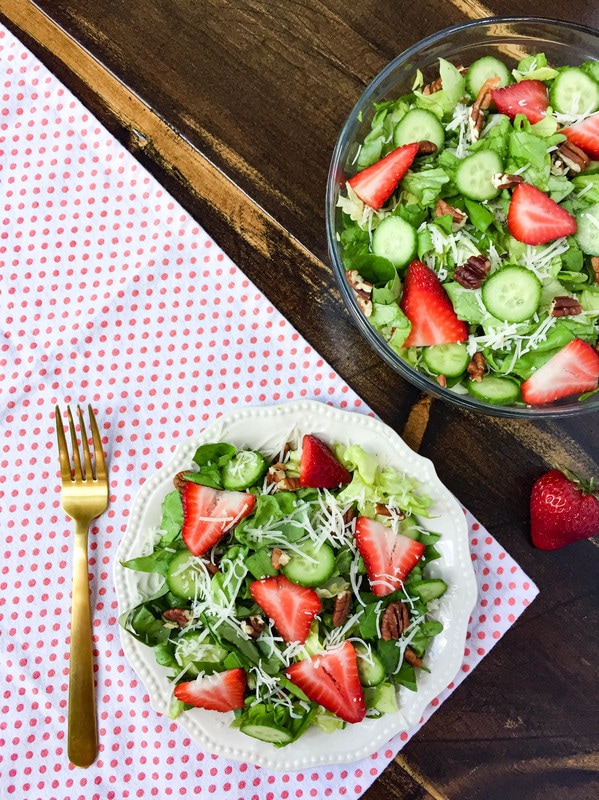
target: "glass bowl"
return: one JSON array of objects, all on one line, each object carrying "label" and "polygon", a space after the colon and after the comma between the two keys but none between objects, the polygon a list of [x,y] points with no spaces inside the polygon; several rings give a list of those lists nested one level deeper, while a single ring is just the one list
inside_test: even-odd
[{"label": "glass bowl", "polygon": [[414,368],[395,351],[370,324],[347,281],[338,234],[342,229],[342,214],[338,204],[339,193],[345,188],[346,181],[356,170],[353,166],[360,144],[370,129],[375,105],[410,92],[418,69],[424,74],[424,84],[438,76],[439,59],[443,58],[455,65],[468,65],[485,55],[496,55],[513,69],[524,56],[544,53],[551,67],[574,66],[588,60],[599,60],[599,32],[583,26],[563,21],[529,17],[482,19],[442,30],[416,44],[391,61],[372,81],[356,103],[341,131],[333,153],[327,182],[326,199],[326,228],[329,253],[343,299],[357,328],[383,360],[413,385],[436,397],[462,408],[497,416],[533,419],[570,416],[599,410],[599,392],[582,401],[572,397],[539,406],[527,406],[522,403],[504,406],[494,405],[441,386],[432,378]]}]

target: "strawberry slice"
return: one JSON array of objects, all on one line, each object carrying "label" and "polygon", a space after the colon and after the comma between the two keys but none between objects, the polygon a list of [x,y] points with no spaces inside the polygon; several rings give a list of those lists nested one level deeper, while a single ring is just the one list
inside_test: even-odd
[{"label": "strawberry slice", "polygon": [[574,234],[578,228],[575,218],[567,211],[536,187],[529,184],[522,183],[517,185],[513,192],[507,218],[509,232],[517,240],[530,245],[536,245],[546,243],[562,237]]},{"label": "strawberry slice", "polygon": [[307,434],[303,436],[300,463],[300,485],[303,487],[332,489],[350,482],[352,477],[350,472],[339,462],[329,447],[319,438],[311,434]]},{"label": "strawberry slice", "polygon": [[594,114],[559,131],[566,136],[568,140],[582,149],[587,155],[593,159],[599,159],[599,112]]},{"label": "strawberry slice", "polygon": [[522,384],[521,389],[523,400],[530,405],[538,405],[596,389],[599,381],[599,355],[589,343],[577,338],[571,341],[548,361],[544,364]]},{"label": "strawberry slice", "polygon": [[423,544],[400,533],[396,533],[390,528],[375,520],[365,517],[359,517],[356,522],[355,538],[358,549],[364,561],[372,592],[378,596],[385,596],[400,588],[404,580],[420,559],[425,549]]},{"label": "strawberry slice", "polygon": [[194,556],[204,555],[210,549],[238,522],[252,511],[256,501],[255,497],[248,493],[215,489],[188,481],[182,491],[183,520],[182,537],[187,547]]},{"label": "strawberry slice", "polygon": [[404,283],[403,295],[400,306],[412,325],[411,331],[404,343],[404,347],[444,344],[462,342],[468,338],[468,327],[466,323],[458,319],[448,295],[434,272],[422,262],[415,260],[408,267]]},{"label": "strawberry slice", "polygon": [[244,695],[246,687],[246,674],[242,668],[234,668],[207,676],[201,676],[194,680],[177,684],[174,689],[174,696],[179,700],[189,705],[209,710],[224,712],[242,708],[244,704]]},{"label": "strawberry slice", "polygon": [[249,588],[251,595],[256,602],[273,622],[277,630],[286,642],[294,642],[305,643],[313,620],[322,608],[321,600],[313,589],[295,584],[289,581],[283,574],[254,581]]},{"label": "strawberry slice", "polygon": [[491,90],[491,96],[499,113],[507,115],[513,120],[517,114],[524,114],[531,124],[541,121],[545,117],[549,102],[546,86],[542,81],[534,80],[525,80],[500,88]]},{"label": "strawberry slice", "polygon": [[309,699],[325,708],[347,722],[356,723],[364,719],[366,710],[363,690],[359,680],[356,653],[350,641],[345,641],[341,646],[293,664],[286,671],[286,676],[307,695]]},{"label": "strawberry slice", "polygon": [[420,145],[416,142],[400,146],[375,163],[352,176],[348,181],[353,190],[363,202],[375,210],[380,209],[387,200],[391,196],[413,162]]}]

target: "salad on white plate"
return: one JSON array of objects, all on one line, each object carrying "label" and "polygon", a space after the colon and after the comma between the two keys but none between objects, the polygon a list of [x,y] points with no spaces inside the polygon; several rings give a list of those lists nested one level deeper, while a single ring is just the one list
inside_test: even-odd
[{"label": "salad on white plate", "polygon": [[[411,452],[391,430],[372,418],[309,402],[273,408],[251,409],[226,417],[197,441],[184,446],[152,492],[151,514],[145,499],[120,549],[116,574],[124,650],[143,678],[159,685],[159,709],[193,731],[216,752],[286,769],[292,763],[329,763],[372,751],[395,732],[415,723],[423,708],[452,678],[462,661],[466,620],[474,601],[475,590],[461,510],[441,486],[426,460]],[[348,734],[354,745],[341,756],[339,738],[345,744]],[[333,742],[313,750],[314,736]]]},{"label": "salad on white plate", "polygon": [[597,391],[599,370],[599,62],[589,61],[578,66],[553,68],[542,53],[525,58],[512,71],[496,56],[485,56],[466,67],[439,59],[439,78],[428,85],[417,71],[410,94],[376,105],[369,133],[364,138],[339,203],[344,228],[338,233],[348,282],[370,324],[402,359],[441,385],[491,404],[538,406]]}]

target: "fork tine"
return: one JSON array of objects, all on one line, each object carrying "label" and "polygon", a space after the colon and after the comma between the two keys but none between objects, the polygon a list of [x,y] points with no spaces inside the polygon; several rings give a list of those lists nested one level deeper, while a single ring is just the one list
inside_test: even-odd
[{"label": "fork tine", "polygon": [[96,479],[99,481],[106,481],[106,468],[101,438],[97,423],[91,404],[88,404],[88,410],[94,447],[94,452],[96,472]]},{"label": "fork tine", "polygon": [[58,442],[60,466],[61,470],[61,477],[63,481],[68,481],[72,480],[72,475],[71,466],[61,413],[58,404],[55,407],[55,417],[57,438]]},{"label": "fork tine", "polygon": [[[85,476],[82,468],[77,441],[75,426],[70,406],[67,406],[67,410],[69,422],[69,426],[73,453],[74,475],[75,479],[83,480]],[[85,433],[82,429],[82,439]]]},{"label": "fork tine", "polygon": [[83,416],[80,406],[78,406],[77,409],[82,443],[84,458],[84,466],[83,479],[94,479],[91,457],[87,433]]}]

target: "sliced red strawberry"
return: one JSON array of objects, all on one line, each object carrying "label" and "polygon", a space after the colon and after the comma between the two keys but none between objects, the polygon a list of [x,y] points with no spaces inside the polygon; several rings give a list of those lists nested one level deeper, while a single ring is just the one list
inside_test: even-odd
[{"label": "sliced red strawberry", "polygon": [[599,112],[598,112],[560,131],[563,134],[567,137],[569,141],[581,148],[588,156],[594,159],[599,159]]},{"label": "sliced red strawberry", "polygon": [[319,488],[335,488],[350,482],[352,477],[350,473],[337,459],[329,447],[319,438],[311,434],[307,434],[303,436],[300,464],[300,483],[302,487]]},{"label": "sliced red strawberry", "polygon": [[357,173],[349,179],[348,183],[361,200],[375,210],[379,210],[393,193],[411,165],[419,149],[419,144],[415,142],[397,148],[374,164]]},{"label": "sliced red strawberry", "polygon": [[406,347],[445,344],[465,341],[468,337],[468,325],[463,321],[459,320],[446,292],[433,270],[423,263],[415,260],[408,267],[404,284],[401,308],[412,324],[411,330],[404,344]]},{"label": "sliced red strawberry", "polygon": [[276,629],[286,642],[298,642],[303,644],[307,639],[313,619],[322,609],[321,601],[313,589],[295,584],[289,581],[283,574],[254,581],[250,586],[250,593],[255,601],[273,622]]},{"label": "sliced red strawberry", "polygon": [[182,491],[183,520],[182,537],[187,547],[194,556],[201,556],[209,550],[238,522],[252,511],[256,501],[252,494],[240,492],[220,490],[187,481]]},{"label": "sliced red strawberry", "polygon": [[242,668],[234,668],[226,671],[200,677],[194,680],[177,684],[174,689],[174,696],[179,700],[189,705],[209,710],[224,712],[242,708],[244,704],[244,695],[246,687],[246,674]]},{"label": "sliced red strawberry", "polygon": [[423,544],[402,534],[396,533],[390,528],[375,520],[365,517],[359,517],[356,522],[355,537],[358,549],[364,561],[372,592],[378,596],[385,596],[401,587],[405,579],[421,558],[425,548]]},{"label": "sliced red strawberry", "polygon": [[347,722],[352,723],[360,722],[366,714],[364,695],[358,674],[356,654],[352,644],[346,640],[343,645],[291,665],[286,671],[287,677],[306,694],[309,699],[325,708]]},{"label": "sliced red strawberry", "polygon": [[522,384],[521,389],[523,400],[530,405],[537,405],[552,402],[556,400],[596,389],[599,381],[599,355],[591,345],[580,339],[574,339],[535,372]]},{"label": "sliced red strawberry", "polygon": [[499,112],[508,116],[513,120],[517,114],[523,114],[532,125],[545,117],[548,106],[548,96],[545,84],[537,80],[524,80],[505,87],[491,90],[491,97]]},{"label": "sliced red strawberry", "polygon": [[529,184],[523,183],[517,185],[513,192],[508,213],[508,228],[511,235],[519,241],[531,245],[536,245],[546,243],[562,237],[574,234],[577,229],[576,220],[570,213],[537,188]]}]

